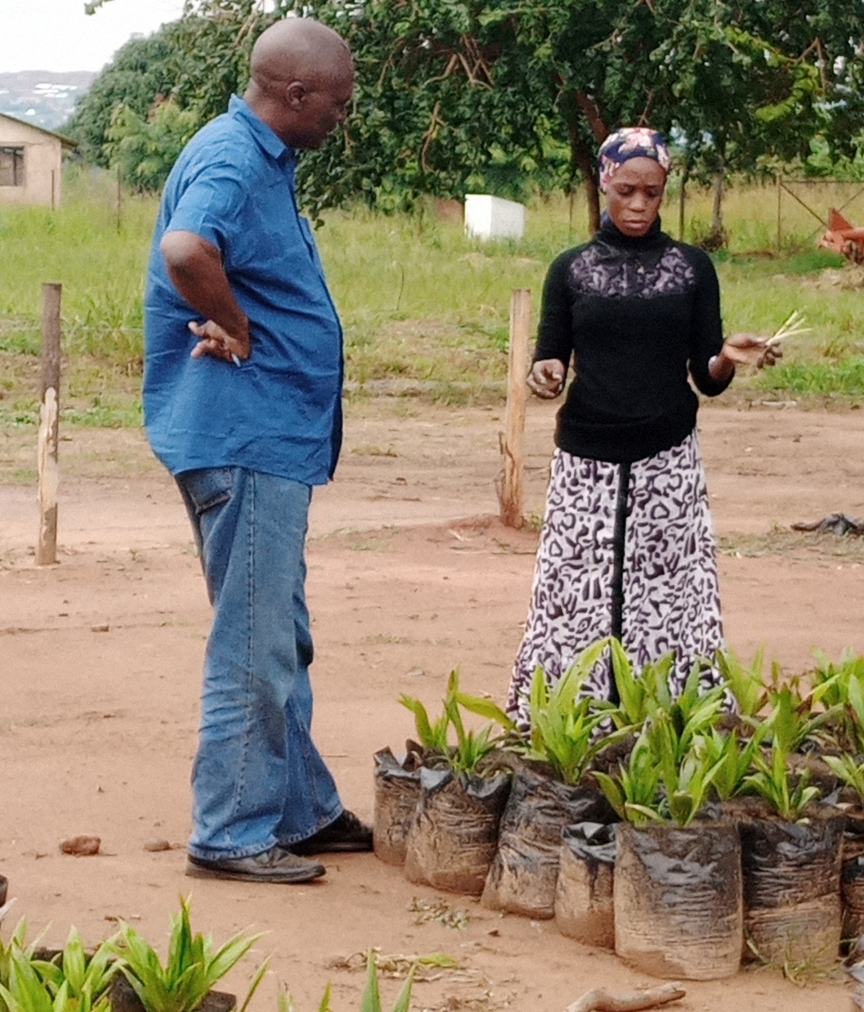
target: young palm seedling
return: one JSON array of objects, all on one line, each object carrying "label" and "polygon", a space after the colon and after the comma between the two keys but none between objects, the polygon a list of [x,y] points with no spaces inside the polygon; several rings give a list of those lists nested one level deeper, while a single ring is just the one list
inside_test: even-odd
[{"label": "young palm seedling", "polygon": [[64,950],[51,961],[33,960],[33,965],[51,994],[57,996],[65,983],[70,998],[78,1002],[80,1008],[91,1007],[94,1011],[108,1007],[108,992],[112,979],[121,967],[121,962],[116,959],[112,951],[113,940],[103,942],[91,956],[87,955],[80,935],[76,928],[71,927]]},{"label": "young palm seedling", "polygon": [[658,660],[648,664],[637,674],[630,659],[617,639],[601,640],[604,647],[608,644],[610,650],[612,671],[619,698],[617,706],[608,706],[610,716],[617,726],[640,726],[656,712],[670,708],[672,701],[669,685],[669,678],[674,662],[674,655],[670,652]]},{"label": "young palm seedling", "polygon": [[717,686],[703,692],[701,682],[703,661],[694,664],[679,697],[674,700],[668,683],[674,664],[674,655],[670,652],[658,660],[647,664],[637,675],[629,658],[619,642],[613,639],[610,643],[612,667],[620,702],[614,707],[609,704],[598,704],[598,708],[606,710],[617,726],[640,726],[660,712],[669,714],[680,735],[687,733],[680,743],[682,753],[690,748],[692,735],[715,724],[722,713],[725,699],[725,686]]},{"label": "young palm seedling", "polygon": [[[618,778],[599,773],[594,773],[609,801],[621,817],[639,826],[654,822],[665,824],[671,822],[681,827],[687,827],[705,806],[711,784],[719,771],[719,764],[711,761],[702,748],[682,748],[682,740],[669,713],[658,712],[646,725],[632,753],[627,767],[621,767]],[[694,741],[693,731],[685,727],[686,741]]]},{"label": "young palm seedling", "polygon": [[0,1001],[8,1012],[92,1012],[93,1007],[103,1009],[107,1003],[107,999],[96,1005],[92,1005],[86,992],[80,1001],[70,995],[68,982],[64,981],[55,994],[41,978],[33,963],[26,953],[13,942],[7,950],[8,982],[0,985]]},{"label": "young palm seedling", "polygon": [[811,695],[814,702],[821,703],[828,711],[838,714],[836,721],[838,745],[854,753],[864,753],[864,655],[855,655],[853,651],[847,649],[842,656],[839,665],[835,666],[824,653],[816,650],[817,666],[812,675],[813,689]]},{"label": "young palm seedling", "polygon": [[797,310],[794,310],[766,342],[766,347],[774,349],[778,348],[784,339],[809,333],[812,328],[806,326],[806,317]]},{"label": "young palm seedling", "polygon": [[799,775],[791,775],[787,765],[788,755],[779,747],[772,749],[770,765],[760,754],[754,757],[755,772],[744,778],[743,785],[744,789],[749,789],[763,797],[782,820],[788,822],[798,822],[808,804],[820,796],[819,788],[809,783],[810,774],[806,769]]},{"label": "young palm seedling", "polygon": [[[171,916],[172,926],[167,959],[164,967],[152,946],[128,924],[121,922],[118,938],[111,946],[111,951],[122,959],[121,969],[142,1003],[146,1012],[194,1012],[217,982],[225,976],[261,936],[237,934],[215,952],[211,937],[191,933],[189,898],[180,897],[181,911]],[[267,968],[266,962],[257,970],[239,1012],[245,1011]]]},{"label": "young palm seedling", "polygon": [[594,775],[611,805],[621,819],[631,822],[638,827],[644,826],[653,821],[664,821],[656,812],[661,778],[660,772],[644,732],[637,740],[626,764],[619,765],[619,774],[615,776],[596,771]]},{"label": "young palm seedling", "polygon": [[746,720],[754,720],[769,700],[763,678],[764,648],[760,647],[749,666],[744,665],[733,651],[717,651],[716,662],[722,676],[737,705],[738,714]]},{"label": "young palm seedling", "polygon": [[706,734],[696,738],[695,747],[704,757],[709,766],[716,769],[712,778],[712,786],[720,801],[728,801],[741,790],[745,777],[749,773],[762,742],[769,730],[765,723],[759,725],[748,742],[740,742],[736,730],[725,736],[716,729],[712,729]]},{"label": "young palm seedling", "polygon": [[592,709],[592,699],[577,696],[583,680],[574,674],[575,669],[571,668],[567,675],[555,686],[550,689],[541,668],[534,673],[529,700],[531,727],[528,744],[519,749],[526,758],[546,762],[551,766],[557,778],[569,784],[578,784],[600,752],[630,734],[633,728],[624,726],[604,735],[602,726],[607,720],[607,714]]},{"label": "young palm seedling", "polygon": [[[412,697],[401,695],[399,702],[414,713],[416,730],[422,746],[434,755],[440,756],[454,771],[469,774],[476,773],[483,760],[498,748],[501,742],[501,737],[493,737],[494,723],[489,723],[478,731],[466,730],[459,707],[489,716],[508,731],[516,726],[493,702],[465,695],[459,691],[458,673],[455,669],[450,675],[443,704],[443,714],[432,722],[423,703]],[[455,737],[455,744],[450,744],[450,731],[452,727]]]},{"label": "young palm seedling", "polygon": [[772,712],[767,721],[772,747],[784,753],[786,757],[801,750],[806,743],[826,739],[828,729],[844,710],[839,704],[822,711],[813,710],[813,695],[802,696],[796,679],[781,687],[769,689],[769,696]]},{"label": "young palm seedling", "polygon": [[840,780],[857,794],[861,804],[864,804],[864,762],[858,764],[851,755],[845,753],[838,756],[824,755],[825,762]]},{"label": "young palm seedling", "polygon": [[16,926],[6,946],[0,938],[0,985],[8,987],[10,976],[13,950],[19,950],[28,960],[32,960],[33,953],[38,942],[38,938],[29,944],[25,944],[27,929],[26,918],[22,917]]}]

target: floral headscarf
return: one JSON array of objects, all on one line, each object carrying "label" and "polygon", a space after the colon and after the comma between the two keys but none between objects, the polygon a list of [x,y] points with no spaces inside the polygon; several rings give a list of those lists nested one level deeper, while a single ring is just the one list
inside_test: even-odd
[{"label": "floral headscarf", "polygon": [[623,163],[632,158],[645,157],[656,161],[668,175],[671,163],[668,146],[663,136],[658,132],[649,128],[639,127],[628,127],[619,129],[608,136],[599,149],[598,156],[599,179],[601,192],[605,193],[612,176]]}]

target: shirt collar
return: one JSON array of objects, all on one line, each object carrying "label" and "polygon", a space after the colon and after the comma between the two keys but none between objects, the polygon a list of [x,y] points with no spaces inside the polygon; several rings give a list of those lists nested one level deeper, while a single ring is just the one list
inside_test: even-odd
[{"label": "shirt collar", "polygon": [[294,148],[285,144],[271,128],[253,112],[246,102],[237,95],[233,95],[230,100],[228,111],[229,115],[241,120],[246,124],[253,136],[268,155],[280,164],[293,164],[296,159],[296,153]]}]

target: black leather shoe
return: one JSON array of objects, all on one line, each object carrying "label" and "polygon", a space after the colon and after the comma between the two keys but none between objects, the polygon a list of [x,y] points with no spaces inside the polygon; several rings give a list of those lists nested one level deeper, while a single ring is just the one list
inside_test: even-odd
[{"label": "black leather shoe", "polygon": [[186,875],[191,877],[227,879],[245,881],[279,883],[298,883],[307,882],[325,875],[326,868],[319,863],[306,860],[279,845],[269,850],[249,857],[208,860],[187,856]]},{"label": "black leather shoe", "polygon": [[307,839],[290,845],[291,850],[296,854],[314,854],[328,852],[369,851],[373,849],[373,832],[372,827],[362,822],[351,812],[345,810],[335,821]]}]

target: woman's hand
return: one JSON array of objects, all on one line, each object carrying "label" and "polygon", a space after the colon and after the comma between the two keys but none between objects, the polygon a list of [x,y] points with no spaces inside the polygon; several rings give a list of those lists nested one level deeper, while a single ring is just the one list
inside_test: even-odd
[{"label": "woman's hand", "polygon": [[562,390],[566,374],[566,369],[563,363],[557,359],[549,359],[535,362],[527,378],[527,385],[537,396],[546,399],[555,398]]},{"label": "woman's hand", "polygon": [[749,333],[734,333],[726,338],[720,352],[709,366],[709,371],[713,379],[721,382],[729,378],[734,371],[736,365],[747,365],[758,369],[775,365],[778,359],[782,357],[782,351],[779,346],[771,344],[771,340]]}]

